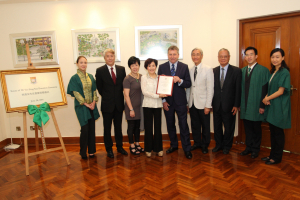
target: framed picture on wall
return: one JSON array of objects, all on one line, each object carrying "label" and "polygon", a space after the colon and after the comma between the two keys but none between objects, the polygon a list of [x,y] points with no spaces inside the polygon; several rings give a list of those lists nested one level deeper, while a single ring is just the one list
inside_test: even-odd
[{"label": "framed picture on wall", "polygon": [[164,26],[135,26],[135,55],[142,60],[145,60],[149,58],[154,58],[159,60],[163,60],[168,59],[167,50],[170,46],[174,45],[179,48],[179,59],[183,59],[182,36],[182,25],[168,25]]},{"label": "framed picture on wall", "polygon": [[56,65],[59,63],[58,60],[57,48],[56,44],[55,31],[45,31],[43,32],[38,32],[22,33],[10,34],[10,38],[13,60],[13,64],[15,68],[26,67],[28,66],[27,54],[25,45],[28,44],[31,58],[31,62],[32,62],[34,66]]},{"label": "framed picture on wall", "polygon": [[73,48],[74,62],[75,64],[78,56],[85,56],[89,62],[96,63],[101,62],[105,62],[104,57],[104,51],[109,48],[115,50],[115,61],[121,61],[120,56],[120,51],[119,32],[119,28],[108,28],[104,29],[86,29],[72,30]]},{"label": "framed picture on wall", "polygon": [[67,105],[67,100],[65,94],[61,71],[59,67],[53,68],[43,68],[29,69],[7,70],[0,71],[1,82],[4,101],[6,112],[21,112],[26,111],[28,105],[39,105],[46,102],[52,107]]}]

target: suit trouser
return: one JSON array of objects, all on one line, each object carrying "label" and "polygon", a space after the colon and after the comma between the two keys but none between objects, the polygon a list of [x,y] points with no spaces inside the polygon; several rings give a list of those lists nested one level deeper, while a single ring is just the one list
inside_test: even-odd
[{"label": "suit trouser", "polygon": [[123,142],[122,127],[122,120],[123,110],[122,112],[118,111],[116,107],[115,107],[113,112],[102,112],[103,119],[104,133],[104,140],[106,151],[110,151],[112,150],[113,142],[111,136],[111,131],[112,119],[114,123],[114,125],[115,139],[117,148],[121,148],[123,145],[122,140]]},{"label": "suit trouser", "polygon": [[[193,104],[191,108],[189,109],[190,111],[191,123],[193,139],[194,139],[194,145],[198,146],[199,147],[206,148],[209,146],[211,138],[210,133],[210,113],[206,115],[204,112],[204,109],[197,109]],[[201,138],[202,135],[202,139]]]},{"label": "suit trouser", "polygon": [[[232,146],[234,135],[235,125],[236,115],[232,115],[232,111],[226,112],[222,111],[222,106],[220,106],[219,110],[214,110],[213,112],[214,126],[214,138],[216,143],[216,147],[222,148],[225,149],[230,150]],[[221,125],[224,125],[224,133],[223,130],[223,126]]]},{"label": "suit trouser", "polygon": [[272,159],[277,162],[281,162],[282,158],[285,141],[285,139],[284,130],[280,128],[269,123],[270,130],[271,134],[271,150],[269,158]]},{"label": "suit trouser", "polygon": [[127,133],[129,141],[130,144],[134,143],[133,136],[134,134],[135,142],[139,142],[140,134],[140,119],[136,120],[127,120],[128,126]]},{"label": "suit trouser", "polygon": [[[159,152],[163,150],[162,138],[161,123],[161,109],[163,108],[149,108],[145,107],[143,108],[144,114],[144,119],[145,135],[144,144],[145,152],[151,152],[152,150],[155,152]],[[153,132],[153,120],[154,122],[154,135]]]},{"label": "suit trouser", "polygon": [[178,117],[180,130],[180,134],[182,146],[183,150],[186,152],[191,150],[191,146],[189,128],[187,122],[187,110],[186,105],[175,105],[174,101],[173,104],[169,106],[169,111],[164,110],[165,115],[166,119],[168,133],[170,138],[171,146],[171,147],[176,148],[178,147],[178,140],[176,132],[175,121],[175,113],[176,111]]},{"label": "suit trouser", "polygon": [[[92,110],[90,110],[90,112],[92,117],[93,118],[89,119],[87,124],[83,126],[81,126],[80,143],[80,155],[82,156],[86,156],[86,152],[88,147],[88,152],[89,154],[93,154],[96,152],[95,137],[95,122],[94,115]],[[96,106],[95,109],[97,109]]]},{"label": "suit trouser", "polygon": [[261,142],[262,138],[261,121],[252,121],[244,119],[243,119],[245,131],[246,138],[245,142],[246,144],[246,150],[256,153],[259,153],[260,149]]}]

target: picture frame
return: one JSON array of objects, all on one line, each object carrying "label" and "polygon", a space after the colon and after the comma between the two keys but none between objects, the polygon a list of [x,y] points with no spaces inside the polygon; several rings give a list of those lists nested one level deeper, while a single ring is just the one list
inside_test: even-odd
[{"label": "picture frame", "polygon": [[159,60],[167,60],[168,58],[167,51],[170,46],[174,45],[179,48],[179,59],[183,59],[182,33],[182,25],[166,25],[162,26],[135,26],[135,55],[141,60],[145,60],[149,58],[153,58]]},{"label": "picture frame", "polygon": [[115,61],[121,61],[120,52],[119,29],[120,28],[106,28],[102,29],[84,29],[72,30],[73,50],[74,63],[76,63],[77,58],[81,55],[86,57],[89,63],[100,63],[105,62],[103,53],[105,49],[110,48],[115,51]]},{"label": "picture frame", "polygon": [[38,106],[43,103],[46,102],[52,107],[67,105],[67,101],[66,97],[62,78],[61,71],[59,67],[55,67],[53,68],[42,68],[30,69],[8,70],[4,70],[0,71],[1,83],[5,107],[7,113],[14,112],[27,112],[27,105],[36,105]]},{"label": "picture frame", "polygon": [[31,56],[31,60],[34,66],[57,65],[59,64],[56,40],[55,31],[43,31],[41,32],[15,33],[9,35],[11,44],[13,63],[14,68],[18,68],[27,67],[28,63],[26,49],[25,45],[28,43]]}]

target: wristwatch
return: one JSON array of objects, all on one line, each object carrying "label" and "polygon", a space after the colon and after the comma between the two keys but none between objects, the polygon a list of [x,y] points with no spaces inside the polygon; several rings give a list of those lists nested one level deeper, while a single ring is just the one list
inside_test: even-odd
[{"label": "wristwatch", "polygon": [[130,109],[130,111],[134,111],[134,109]]}]

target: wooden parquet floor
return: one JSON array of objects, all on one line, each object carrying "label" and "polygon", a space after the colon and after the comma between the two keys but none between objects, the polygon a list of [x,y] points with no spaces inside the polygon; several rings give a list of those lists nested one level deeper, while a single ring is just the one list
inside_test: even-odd
[{"label": "wooden parquet floor", "polygon": [[[12,152],[0,159],[0,199],[10,200],[19,199],[128,199],[245,199],[300,199],[300,155],[285,153],[281,164],[269,166],[259,159],[269,155],[269,149],[262,149],[259,157],[251,160],[250,156],[240,156],[239,153],[246,147],[242,145],[234,145],[229,154],[225,155],[220,151],[216,153],[210,152],[214,145],[210,144],[209,153],[204,155],[199,149],[193,151],[193,156],[191,160],[186,159],[182,150],[160,157],[153,155],[150,159],[144,155],[136,156],[132,155],[124,156],[120,154],[114,149],[115,159],[106,158],[104,144],[97,144],[97,152],[96,157],[88,160],[81,160],[79,154],[79,145],[66,145],[71,165],[67,165],[62,151],[52,152],[29,158],[30,176],[25,176],[24,147]],[[169,142],[164,142],[164,152],[169,147]],[[30,152],[34,152],[36,147],[29,147]],[[128,151],[128,144],[124,144],[125,148]]]}]

